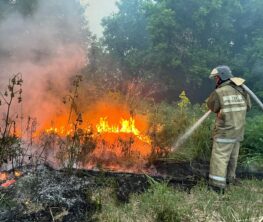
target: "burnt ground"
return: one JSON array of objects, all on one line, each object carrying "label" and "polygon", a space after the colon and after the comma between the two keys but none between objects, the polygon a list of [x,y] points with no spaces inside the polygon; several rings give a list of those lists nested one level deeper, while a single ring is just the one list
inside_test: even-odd
[{"label": "burnt ground", "polygon": [[[202,178],[207,179],[208,179],[209,169],[209,162],[200,161],[184,162],[180,161],[176,161],[172,159],[159,159],[154,162],[154,165],[158,171],[161,175],[166,175],[172,178],[180,176],[184,178],[187,177],[192,177],[195,179],[193,180],[198,180]],[[262,170],[258,169],[250,169],[248,166],[247,168],[243,166],[238,166],[237,169],[236,174],[238,178],[245,179],[253,179],[251,178],[263,179],[263,174]]]},{"label": "burnt ground", "polygon": [[[36,221],[40,222],[55,221],[71,222],[80,221],[92,221],[91,216],[101,209],[100,200],[92,198],[95,190],[111,187],[113,191],[112,194],[116,197],[116,201],[124,203],[129,201],[130,194],[135,193],[140,193],[146,190],[149,185],[149,176],[143,174],[121,173],[100,171],[82,170],[74,170],[70,172],[63,170],[55,170],[43,164],[37,168],[30,166],[20,169],[23,175],[12,185],[6,188],[0,188],[0,222],[31,222]],[[157,160],[154,164],[158,173],[151,177],[158,181],[168,181],[171,185],[179,187],[185,190],[189,190],[198,183],[199,180],[207,178],[209,165],[204,162],[178,162],[170,160]],[[263,173],[254,173],[250,172],[245,169],[238,168],[238,176],[242,178],[263,178]]]}]

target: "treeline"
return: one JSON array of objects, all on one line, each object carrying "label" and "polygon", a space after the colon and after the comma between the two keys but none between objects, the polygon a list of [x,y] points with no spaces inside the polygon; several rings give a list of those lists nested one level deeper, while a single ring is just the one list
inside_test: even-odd
[{"label": "treeline", "polygon": [[[159,0],[118,0],[118,12],[103,19],[104,36],[100,43],[94,44],[90,52],[91,70],[101,72],[101,65],[106,66],[105,55],[115,60],[115,69],[120,70],[128,78],[141,78],[147,81],[157,82],[161,85],[159,94],[174,99],[182,89],[186,90],[190,98],[197,101],[206,97],[213,87],[213,83],[209,84],[207,78],[212,68],[221,64],[228,64],[232,69],[234,74],[247,79],[247,83],[259,96],[263,97],[263,77],[262,73],[263,63],[263,1],[259,0]],[[112,70],[114,66],[111,61],[105,69]]]},{"label": "treeline", "polygon": [[[263,98],[263,77],[262,73],[263,63],[263,0],[145,0],[118,0],[117,4],[118,10],[115,14],[105,18],[102,23],[104,30],[103,38],[99,40],[92,38],[84,20],[83,9],[79,11],[83,22],[79,22],[85,37],[79,40],[87,52],[89,64],[82,72],[102,90],[118,90],[125,91],[123,82],[129,80],[143,83],[144,94],[150,91],[157,99],[173,101],[177,99],[181,91],[185,90],[192,101],[201,102],[206,98],[214,87],[212,82],[206,78],[213,67],[222,64],[229,65],[236,76],[244,77],[249,85],[257,95]],[[11,14],[16,12],[33,19],[34,12],[40,7],[42,1],[20,0],[1,0],[0,5],[0,24]],[[57,9],[57,19],[63,24],[64,17],[61,9],[63,5],[70,4],[81,8],[80,3],[74,0],[67,2],[61,1],[49,1],[50,9]],[[4,54],[0,51],[0,57]],[[65,38],[65,42],[69,41]]]}]

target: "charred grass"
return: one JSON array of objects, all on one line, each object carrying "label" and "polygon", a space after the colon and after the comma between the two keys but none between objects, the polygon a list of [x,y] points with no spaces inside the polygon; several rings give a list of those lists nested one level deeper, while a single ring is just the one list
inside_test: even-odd
[{"label": "charred grass", "polygon": [[0,221],[62,221],[66,222],[71,221],[151,221],[228,221],[253,221],[257,222],[262,220],[263,214],[263,184],[262,180],[253,179],[249,180],[242,180],[242,185],[238,186],[229,186],[223,196],[207,189],[207,183],[205,179],[198,180],[196,185],[187,186],[186,181],[182,183],[171,180],[165,180],[158,177],[154,179],[145,175],[133,174],[116,174],[108,172],[101,172],[78,170],[71,176],[65,171],[58,171],[43,167],[34,172],[30,169],[24,170],[24,175],[16,181],[16,183],[5,189],[0,189]]}]

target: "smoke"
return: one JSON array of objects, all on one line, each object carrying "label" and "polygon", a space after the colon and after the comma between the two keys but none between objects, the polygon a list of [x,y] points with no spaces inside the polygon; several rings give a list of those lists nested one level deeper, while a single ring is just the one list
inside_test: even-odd
[{"label": "smoke", "polygon": [[[70,81],[86,63],[85,50],[86,39],[87,37],[84,28],[81,7],[78,1],[72,0],[62,1],[64,0],[39,0],[36,8],[31,14],[26,16],[14,10],[5,17],[4,20],[0,20],[0,86],[2,91],[7,84],[9,79],[13,74],[22,73],[23,77],[23,113],[24,117],[29,116],[36,117],[40,127],[42,123],[61,113],[65,109],[62,103],[62,97],[67,94]],[[17,4],[15,1],[9,4]]]}]

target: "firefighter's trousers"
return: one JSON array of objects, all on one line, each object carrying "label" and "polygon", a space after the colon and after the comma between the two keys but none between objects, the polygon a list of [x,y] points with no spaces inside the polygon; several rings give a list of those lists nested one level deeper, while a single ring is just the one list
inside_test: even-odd
[{"label": "firefighter's trousers", "polygon": [[236,173],[237,161],[239,152],[240,144],[239,142],[233,143],[223,143],[214,141],[213,144],[212,153],[210,161],[209,183],[214,186],[222,188],[225,188],[227,179],[231,181],[231,180],[235,179],[236,176],[235,171]]}]

